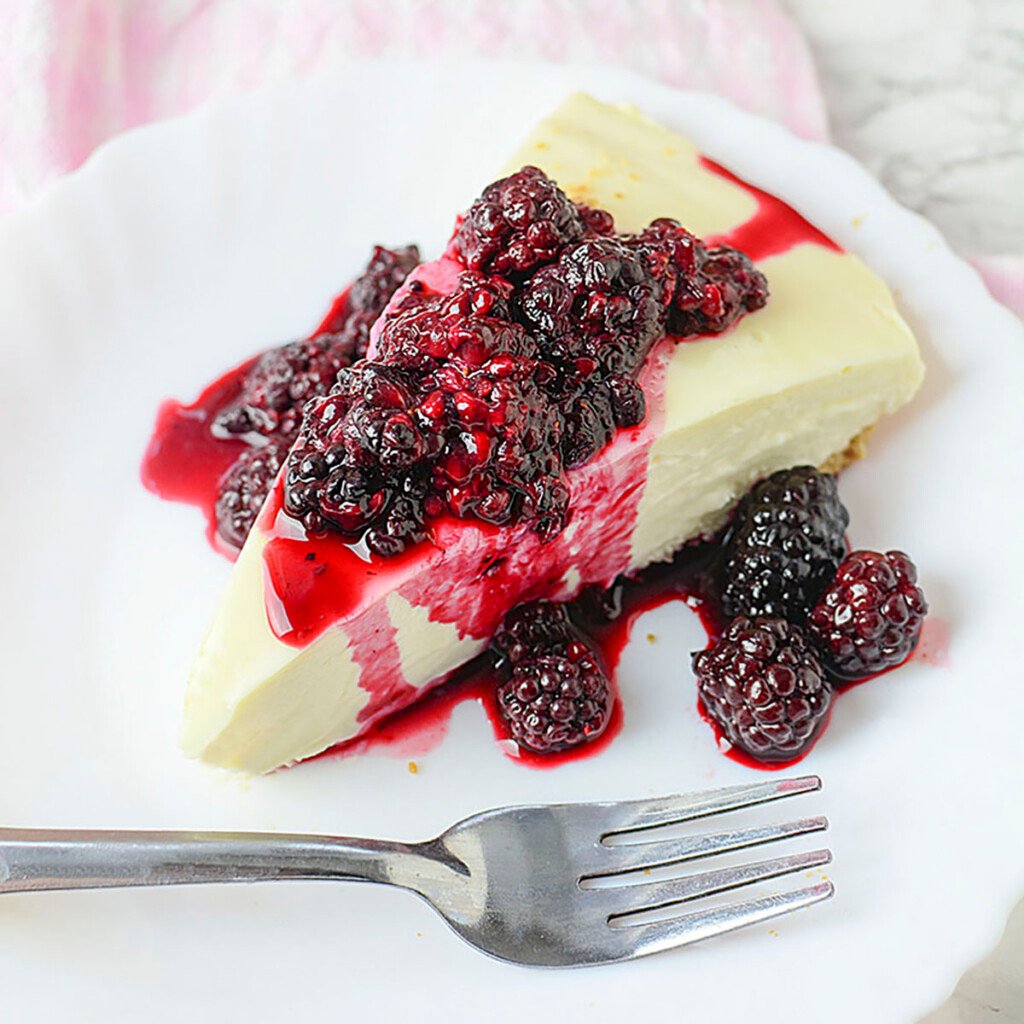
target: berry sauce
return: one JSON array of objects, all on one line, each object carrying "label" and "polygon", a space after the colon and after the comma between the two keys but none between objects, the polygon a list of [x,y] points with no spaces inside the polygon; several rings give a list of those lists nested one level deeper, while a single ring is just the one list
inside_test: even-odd
[{"label": "berry sauce", "polygon": [[836,252],[843,252],[842,248],[780,199],[746,182],[712,160],[702,156],[699,161],[703,167],[736,185],[750,194],[757,202],[757,210],[748,220],[725,233],[709,237],[707,241],[740,249],[755,262],[782,253],[799,244],[811,243]]},{"label": "berry sauce", "polygon": [[314,337],[320,334],[331,334],[342,330],[350,313],[350,298],[351,286],[348,286],[336,295],[328,311],[310,337]]},{"label": "berry sauce", "polygon": [[508,724],[499,712],[496,699],[497,678],[490,656],[485,653],[467,664],[412,705],[377,720],[359,736],[330,748],[318,757],[343,757],[375,751],[400,757],[420,756],[443,741],[452,712],[459,704],[474,700],[482,706],[503,752],[518,763],[534,768],[552,768],[567,762],[592,757],[605,748],[621,730],[624,716],[615,681],[615,672],[639,616],[673,601],[683,601],[698,615],[711,643],[723,627],[713,603],[706,596],[708,566],[718,547],[710,543],[686,547],[670,562],[654,564],[633,577],[620,579],[609,589],[590,588],[570,604],[570,615],[575,624],[597,650],[617,695],[609,724],[599,738],[576,747],[552,753],[539,754],[517,746],[511,738]]},{"label": "berry sauce", "polygon": [[243,441],[213,438],[209,427],[219,411],[237,398],[247,374],[259,356],[246,361],[209,384],[192,403],[185,404],[173,399],[165,400],[159,408],[152,435],[146,448],[141,468],[141,478],[145,487],[161,499],[197,506],[206,518],[206,537],[214,549],[233,560],[238,552],[218,540],[215,508],[219,494],[221,479],[246,447]]},{"label": "berry sauce", "polygon": [[[263,354],[258,353],[208,384],[193,402],[187,404],[169,398],[160,405],[152,433],[144,454],[140,470],[141,479],[147,489],[162,499],[197,506],[206,519],[206,538],[215,550],[234,562],[238,551],[218,537],[216,509],[222,479],[246,448],[246,442],[229,437],[217,437],[211,431],[211,425],[220,411],[230,406],[239,398],[247,375]],[[334,299],[327,313],[310,337],[341,330],[348,316],[350,287],[346,287]]]}]

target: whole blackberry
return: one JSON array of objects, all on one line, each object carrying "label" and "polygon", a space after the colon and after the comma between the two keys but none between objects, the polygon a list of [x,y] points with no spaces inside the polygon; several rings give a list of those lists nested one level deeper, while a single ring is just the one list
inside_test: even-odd
[{"label": "whole blackberry", "polygon": [[214,435],[257,438],[276,435],[286,440],[294,439],[301,424],[303,407],[309,399],[325,395],[334,384],[339,370],[351,364],[354,358],[354,342],[339,334],[322,334],[310,339],[296,341],[267,351],[247,373],[238,400],[218,413],[213,422]]},{"label": "whole blackberry", "polygon": [[220,491],[215,508],[217,531],[220,537],[232,547],[239,548],[243,545],[278,473],[285,460],[286,448],[273,442],[261,446],[246,448],[221,480]]},{"label": "whole blackberry", "polygon": [[[579,210],[560,188],[537,167],[527,166],[514,174],[489,185],[472,205],[459,227],[454,238],[455,248],[469,269],[494,274],[525,274],[541,264],[554,260],[565,245],[580,241],[584,237],[585,224]],[[588,224],[594,223],[600,228],[607,225],[594,211],[588,211]]]},{"label": "whole blackberry", "polygon": [[721,638],[712,647],[694,654],[693,661],[699,695],[709,715],[718,724],[729,741],[759,761],[768,762],[792,759],[808,747],[823,726],[834,692],[813,649],[800,628],[778,618],[737,618],[730,622]]},{"label": "whole blackberry", "polygon": [[[392,516],[396,499],[403,496],[402,539],[406,542],[426,536],[423,530],[424,458],[430,448],[437,449],[439,439],[418,429],[408,412],[415,404],[415,383],[397,368],[374,362],[363,362],[344,370],[331,394],[310,405],[299,437],[288,456],[283,507],[312,533],[332,528],[354,543],[375,526],[378,534]],[[392,554],[395,545],[388,541],[380,553]]]},{"label": "whole blackberry", "polygon": [[740,502],[723,542],[718,573],[721,606],[725,616],[779,616],[801,624],[833,576],[845,554],[844,533],[850,518],[838,495],[834,477],[806,466],[776,472],[755,486]]},{"label": "whole blackberry", "polygon": [[695,309],[683,309],[677,301],[670,319],[670,329],[683,333],[715,334],[724,331],[745,313],[765,307],[768,297],[767,279],[743,252],[727,247],[709,249],[701,269],[702,289],[701,300]]},{"label": "whole blackberry", "polygon": [[808,618],[808,633],[816,644],[826,666],[834,675],[843,680],[861,679],[899,664],[906,659],[916,646],[928,607],[922,590],[916,585],[917,573],[914,563],[902,552],[855,551],[843,561]]},{"label": "whole blackberry", "polygon": [[519,606],[510,613],[492,641],[499,671],[504,678],[497,689],[497,706],[518,745],[538,753],[546,753],[576,746],[598,737],[609,723],[614,703],[612,688],[594,652],[572,625],[564,605],[548,602],[535,602]]},{"label": "whole blackberry", "polygon": [[538,753],[547,753],[574,747],[593,739],[603,733],[610,719],[613,701],[607,680],[590,653],[572,650],[568,656],[542,655],[523,661],[514,667],[510,679],[499,687],[497,697],[500,712],[507,722],[512,736],[518,745]]}]

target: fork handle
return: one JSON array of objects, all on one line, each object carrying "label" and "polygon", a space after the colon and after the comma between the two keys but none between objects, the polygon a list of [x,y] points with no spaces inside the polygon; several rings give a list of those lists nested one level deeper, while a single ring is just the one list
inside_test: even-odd
[{"label": "fork handle", "polygon": [[270,833],[159,831],[60,830],[0,828],[0,892],[35,891],[226,882],[247,882],[292,879],[356,880],[401,885],[417,871],[416,863],[425,859],[415,846],[378,840]]}]

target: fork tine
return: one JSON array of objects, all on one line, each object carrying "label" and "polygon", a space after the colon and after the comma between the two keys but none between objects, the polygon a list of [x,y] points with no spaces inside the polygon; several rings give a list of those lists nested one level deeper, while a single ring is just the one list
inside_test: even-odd
[{"label": "fork tine", "polygon": [[751,925],[761,923],[830,898],[835,892],[831,881],[788,893],[778,894],[720,908],[713,908],[661,921],[616,928],[614,933],[623,935],[626,940],[623,954],[618,959],[630,959],[686,945]]},{"label": "fork tine", "polygon": [[587,860],[581,879],[607,877],[635,871],[651,869],[756,846],[826,829],[829,823],[825,817],[814,817],[786,823],[667,840],[612,846],[599,846]]},{"label": "fork tine", "polygon": [[644,800],[626,801],[609,806],[607,818],[609,827],[601,834],[601,838],[683,822],[752,806],[821,789],[821,779],[816,776],[805,776],[794,778],[729,787],[707,792],[691,793]]},{"label": "fork tine", "polygon": [[682,903],[824,865],[832,860],[831,852],[826,849],[792,855],[749,864],[650,883],[640,883],[612,888],[591,888],[584,891],[594,894],[595,904],[612,919]]}]

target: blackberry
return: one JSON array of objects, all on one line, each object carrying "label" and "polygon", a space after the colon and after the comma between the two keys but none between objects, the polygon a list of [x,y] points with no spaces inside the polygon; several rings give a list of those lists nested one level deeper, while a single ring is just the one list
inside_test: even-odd
[{"label": "blackberry", "polygon": [[519,295],[519,314],[537,338],[543,357],[556,368],[556,380],[552,389],[563,410],[562,458],[568,469],[585,463],[611,439],[617,428],[637,425],[645,415],[645,397],[634,379],[656,339],[662,335],[672,283],[665,264],[653,266],[645,252],[617,237],[592,238],[564,251],[557,263],[536,272]]},{"label": "blackberry", "polygon": [[723,542],[718,574],[721,606],[726,616],[780,616],[801,624],[832,578],[845,554],[844,533],[850,518],[838,495],[834,477],[806,466],[778,471],[754,487],[740,502]]},{"label": "blackberry", "polygon": [[246,376],[238,399],[216,415],[212,427],[214,434],[223,437],[231,436],[255,439],[274,436],[287,440],[295,438],[301,424],[303,407],[309,399],[326,394],[333,385],[339,370],[351,364],[354,358],[355,345],[352,339],[338,334],[323,334],[310,339],[297,341],[273,349],[262,355]]},{"label": "blackberry", "polygon": [[718,724],[730,742],[761,762],[788,760],[797,756],[812,743],[825,722],[834,692],[813,649],[800,628],[779,618],[737,618],[730,622],[722,636],[712,647],[694,654],[693,661],[699,695],[708,714]]},{"label": "blackberry", "polygon": [[574,630],[566,605],[556,602],[536,601],[519,605],[509,612],[491,640],[491,648],[501,664],[513,665],[527,658],[532,651],[561,649],[574,637]]},{"label": "blackberry", "polygon": [[554,373],[538,356],[537,345],[521,325],[506,318],[511,285],[467,271],[452,295],[428,297],[398,312],[382,327],[376,359],[342,370],[330,395],[309,407],[301,435],[288,460],[284,507],[310,530],[333,529],[353,541],[363,540],[379,554],[394,554],[426,536],[426,519],[446,511],[458,517],[475,517],[499,524],[526,520],[545,540],[560,531],[567,521],[569,497],[557,451],[560,434],[558,411],[541,386]]},{"label": "blackberry", "polygon": [[513,289],[505,282],[474,273],[463,273],[453,295],[424,300],[396,313],[384,326],[378,339],[377,360],[395,365],[409,372],[424,374],[441,369],[445,364],[454,363],[465,373],[477,369],[494,356],[536,357],[537,345],[520,324],[511,322],[508,302]]},{"label": "blackberry", "polygon": [[610,213],[602,209],[594,208],[581,204],[577,204],[577,209],[584,225],[585,237],[613,235],[615,228],[614,219]]},{"label": "blackberry", "polygon": [[768,300],[767,279],[742,252],[728,247],[706,248],[703,242],[669,218],[657,219],[635,239],[635,243],[667,260],[674,269],[675,277],[667,327],[671,333],[682,336],[721,333],[745,313],[762,308]]},{"label": "blackberry", "polygon": [[393,250],[377,245],[373,250],[367,265],[362,273],[352,284],[349,293],[349,307],[352,314],[370,314],[374,319],[379,315],[409,274],[421,262],[418,246],[412,245]]},{"label": "blackberry", "polygon": [[643,250],[617,237],[592,238],[566,249],[554,265],[537,271],[523,289],[520,298],[521,316],[528,327],[535,333],[546,356],[565,366],[581,362],[576,371],[586,377],[602,367],[609,372],[631,373],[644,363],[650,345],[663,331],[670,291],[663,264],[660,274],[649,263]]},{"label": "blackberry", "polygon": [[527,166],[514,174],[489,185],[472,205],[456,232],[454,239],[455,249],[469,269],[494,274],[521,275],[556,258],[564,246],[581,241],[589,224],[604,229],[608,222],[600,216],[604,211],[588,211],[586,223],[576,206],[555,183],[536,167]]},{"label": "blackberry", "polygon": [[247,374],[238,399],[215,416],[212,427],[215,436],[247,437],[260,443],[260,438],[274,436],[287,442],[294,439],[301,425],[304,405],[308,400],[325,395],[335,383],[339,370],[364,356],[368,345],[370,328],[394,293],[419,261],[419,251],[415,245],[393,250],[376,246],[364,271],[350,287],[347,307],[327,331],[311,338],[292,342],[267,351]]},{"label": "blackberry", "polygon": [[241,549],[285,459],[286,448],[273,442],[261,446],[246,448],[221,480],[215,511],[218,535],[230,546]]},{"label": "blackberry", "polygon": [[897,665],[910,655],[917,643],[928,606],[922,591],[916,584],[917,572],[914,564],[904,552],[855,551],[839,567],[834,578],[810,614],[808,631],[829,671],[841,680],[858,680]]},{"label": "blackberry", "polygon": [[564,606],[547,601],[519,606],[511,612],[492,642],[499,670],[504,678],[497,689],[497,706],[518,746],[540,753],[547,753],[577,746],[599,736],[609,723],[614,702],[613,691],[594,651],[572,625]]},{"label": "blackberry", "polygon": [[[301,433],[288,456],[284,495],[284,510],[301,521],[310,533],[332,528],[353,542],[360,540],[369,528],[387,521],[395,499],[405,490],[416,491],[408,476],[424,476],[420,462],[429,445],[437,446],[438,440],[417,430],[408,413],[414,404],[414,387],[398,369],[374,363],[361,363],[342,372],[332,393],[309,406]],[[411,533],[421,537],[423,514],[417,506]]]},{"label": "blackberry", "polygon": [[765,306],[768,298],[767,280],[744,253],[727,247],[709,249],[701,269],[702,291],[700,303],[694,308],[682,309],[677,298],[670,320],[670,329],[681,334],[711,334],[723,332],[745,313],[755,311]]}]

